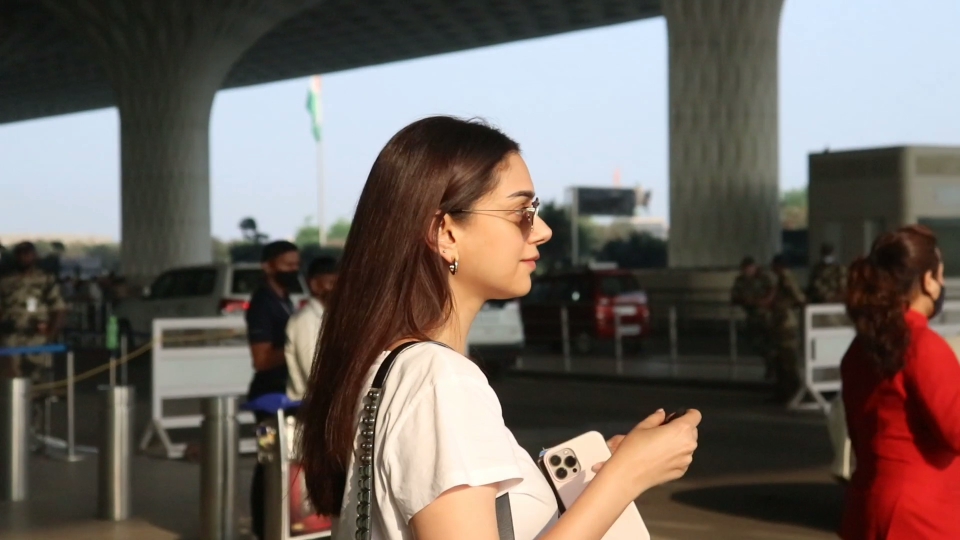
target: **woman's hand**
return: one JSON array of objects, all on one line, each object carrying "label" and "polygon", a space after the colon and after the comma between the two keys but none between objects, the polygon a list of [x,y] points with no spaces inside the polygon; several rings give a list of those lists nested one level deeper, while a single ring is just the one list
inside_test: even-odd
[{"label": "woman's hand", "polygon": [[[616,472],[609,473],[628,480],[635,498],[645,491],[653,487],[682,477],[692,462],[693,454],[697,447],[698,433],[698,426],[702,418],[698,411],[692,410],[665,425],[666,413],[661,409],[642,421],[627,436],[619,435],[611,438],[607,443],[613,453],[613,457],[605,465]],[[600,471],[605,464],[601,463],[593,466],[593,471]]]}]

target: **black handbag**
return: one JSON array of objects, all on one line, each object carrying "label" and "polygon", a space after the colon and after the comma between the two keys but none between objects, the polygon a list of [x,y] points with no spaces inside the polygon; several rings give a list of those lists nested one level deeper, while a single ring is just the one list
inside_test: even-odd
[{"label": "black handbag", "polygon": [[[398,346],[388,354],[378,370],[368,393],[359,426],[361,435],[359,469],[358,474],[360,487],[357,506],[356,540],[370,540],[373,526],[371,511],[374,489],[373,474],[375,429],[383,386],[386,378],[399,354],[408,348],[421,342],[408,342]],[[508,492],[496,498],[496,513],[500,540],[515,540],[512,516]]]}]

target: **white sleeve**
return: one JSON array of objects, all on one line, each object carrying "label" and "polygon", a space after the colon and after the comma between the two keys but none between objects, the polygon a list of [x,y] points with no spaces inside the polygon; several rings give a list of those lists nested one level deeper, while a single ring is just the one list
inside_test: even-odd
[{"label": "white sleeve", "polygon": [[420,391],[382,445],[385,480],[405,523],[446,491],[457,486],[477,486],[498,484],[501,492],[522,481],[522,473],[514,451],[514,444],[504,423],[498,398],[490,386],[482,381],[458,377],[447,377]]},{"label": "white sleeve", "polygon": [[287,395],[289,399],[296,400],[301,399],[304,392],[304,382],[299,374],[300,367],[298,362],[297,355],[298,334],[297,329],[297,317],[291,317],[286,327],[286,340],[284,350],[284,355],[288,370],[287,387]]}]

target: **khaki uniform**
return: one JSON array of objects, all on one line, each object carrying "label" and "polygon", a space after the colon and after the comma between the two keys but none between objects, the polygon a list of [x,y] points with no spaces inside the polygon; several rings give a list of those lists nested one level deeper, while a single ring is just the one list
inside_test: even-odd
[{"label": "khaki uniform", "polygon": [[836,263],[819,262],[811,271],[809,292],[810,298],[810,303],[843,303],[847,277],[845,267]]},{"label": "khaki uniform", "polygon": [[773,289],[773,283],[768,274],[758,270],[753,276],[741,274],[736,277],[731,293],[731,303],[743,307],[746,317],[746,329],[747,339],[754,352],[762,357],[766,364],[768,375],[772,375],[774,368],[775,352],[770,341],[770,311],[768,307],[756,305],[770,296]]},{"label": "khaki uniform", "polygon": [[805,296],[798,285],[794,276],[789,270],[784,269],[776,284],[776,291],[771,311],[771,321],[773,346],[776,351],[777,389],[777,397],[786,399],[792,396],[798,389],[800,382],[798,368],[798,351],[800,343],[800,322],[796,311],[805,304],[806,300]]},{"label": "khaki uniform", "polygon": [[[39,346],[47,344],[47,331],[55,313],[64,310],[66,306],[60,293],[59,286],[53,276],[36,269],[26,273],[16,272],[0,278],[0,348]],[[36,380],[42,375],[43,368],[49,368],[51,363],[50,354],[38,354],[0,357],[0,377],[17,377],[29,375]]]}]

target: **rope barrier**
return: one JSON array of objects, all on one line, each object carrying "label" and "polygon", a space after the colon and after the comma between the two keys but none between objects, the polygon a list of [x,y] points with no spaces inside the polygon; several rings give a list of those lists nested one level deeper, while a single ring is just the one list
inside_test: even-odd
[{"label": "rope barrier", "polygon": [[[74,376],[72,380],[74,384],[91,378],[99,374],[110,370],[144,355],[154,347],[155,340],[151,340],[134,351],[120,358],[111,360]],[[166,338],[162,340],[164,344],[181,344],[194,342],[217,341],[245,336],[247,332],[237,331],[229,331],[216,334],[208,334],[197,336],[189,336]],[[32,393],[60,394],[70,382],[69,378],[36,385],[32,389]],[[60,347],[56,352],[66,351],[66,347],[58,345],[49,347]],[[25,353],[14,352],[9,354],[31,354],[31,352]],[[38,349],[37,346],[29,349]]]}]

